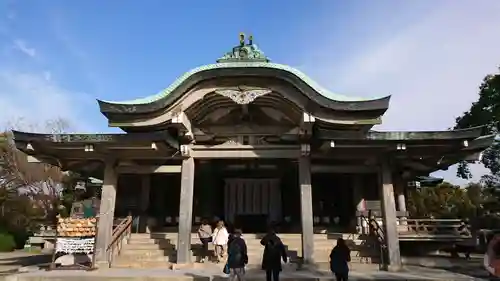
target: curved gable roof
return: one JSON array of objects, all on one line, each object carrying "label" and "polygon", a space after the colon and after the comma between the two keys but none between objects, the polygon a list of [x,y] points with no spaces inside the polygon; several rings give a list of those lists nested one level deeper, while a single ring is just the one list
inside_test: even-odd
[{"label": "curved gable roof", "polygon": [[297,69],[287,65],[272,63],[253,42],[246,44],[240,41],[240,46],[234,47],[232,51],[227,53],[214,64],[203,65],[187,72],[177,79],[168,87],[157,94],[143,98],[125,101],[98,101],[102,113],[147,113],[162,109],[176,100],[191,87],[204,80],[220,77],[251,76],[256,77],[275,77],[291,83],[300,90],[310,99],[322,106],[333,110],[350,111],[380,110],[385,111],[388,107],[390,96],[374,99],[353,98],[333,93],[320,85],[304,73]]}]

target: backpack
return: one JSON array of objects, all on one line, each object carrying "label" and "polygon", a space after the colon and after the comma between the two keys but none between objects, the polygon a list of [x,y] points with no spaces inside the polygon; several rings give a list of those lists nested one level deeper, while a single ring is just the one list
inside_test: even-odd
[{"label": "backpack", "polygon": [[239,243],[238,242],[237,243],[238,239],[236,239],[230,243],[228,247],[228,264],[237,264],[241,263],[243,259],[242,250]]},{"label": "backpack", "polygon": [[279,241],[273,240],[269,240],[266,245],[267,251],[269,256],[276,257],[280,257],[281,255],[281,242]]}]

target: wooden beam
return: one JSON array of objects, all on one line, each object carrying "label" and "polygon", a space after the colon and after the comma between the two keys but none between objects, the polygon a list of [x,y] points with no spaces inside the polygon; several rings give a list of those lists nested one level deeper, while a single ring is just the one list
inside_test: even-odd
[{"label": "wooden beam", "polygon": [[173,117],[171,121],[180,131],[184,132],[186,136],[190,136],[191,138],[193,137],[193,133],[192,126],[191,122],[187,115],[183,112],[180,112],[180,113]]},{"label": "wooden beam", "polygon": [[481,152],[478,152],[471,154],[465,157],[464,160],[465,161],[470,162],[474,162],[481,161],[482,157],[483,157],[483,153]]},{"label": "wooden beam", "polygon": [[[208,126],[201,128],[207,132],[219,136],[224,136],[247,135],[256,135],[263,136],[267,135],[271,136],[288,134],[290,131],[292,135],[296,132],[292,131],[295,127],[286,125],[284,126],[270,126],[248,125],[234,125],[232,126]],[[198,132],[202,131],[196,131],[195,135],[197,136]]]},{"label": "wooden beam", "polygon": [[369,140],[394,141],[432,141],[458,141],[460,142],[465,139],[474,139],[481,135],[482,128],[480,127],[461,130],[441,131],[395,131],[391,132],[389,131],[385,132],[371,131],[364,133],[360,131],[330,130],[318,130],[318,138],[328,140],[360,140],[364,139]]},{"label": "wooden beam", "polygon": [[309,113],[305,112],[304,111],[301,126],[301,132],[303,135],[310,136],[312,133],[313,124],[315,123],[315,117]]},{"label": "wooden beam", "polygon": [[116,169],[117,173],[122,174],[143,174],[164,173],[181,173],[181,166],[179,165],[166,165],[150,166],[138,165],[134,165],[132,166],[118,166]]},{"label": "wooden beam", "polygon": [[[147,159],[157,159],[176,158],[179,153],[175,150],[170,148],[167,150],[161,150],[163,149],[155,150],[151,149],[143,150],[128,150],[114,149],[106,153],[92,152],[86,152],[82,149],[76,150],[49,150],[50,154],[55,158],[63,160],[101,160],[110,154],[122,160]],[[38,157],[40,155],[44,156],[44,152],[33,154],[34,157]]]},{"label": "wooden beam", "polygon": [[[332,140],[330,141],[324,141],[321,145],[319,149],[325,151],[330,149],[349,148],[385,148],[393,150],[399,150],[432,149],[444,149],[449,150],[450,147],[459,147],[456,145],[462,142],[451,142],[446,143],[442,142],[413,143],[409,143],[404,141],[375,141],[367,140],[363,141],[357,140],[338,140],[336,141]],[[400,149],[402,145],[405,149]]]},{"label": "wooden beam", "polygon": [[224,143],[217,145],[193,145],[191,146],[193,150],[253,150],[257,151],[264,150],[291,150],[289,149],[300,151],[300,145],[272,145],[274,144],[266,145],[248,145],[228,143]]},{"label": "wooden beam", "polygon": [[236,149],[232,150],[199,150],[192,150],[190,155],[195,158],[216,158],[220,159],[243,158],[280,158],[295,159],[300,156],[300,151],[295,149],[279,150],[264,149],[262,150],[240,150]]},{"label": "wooden beam", "polygon": [[423,171],[427,171],[432,170],[432,167],[426,165],[416,161],[406,160],[402,160],[401,163],[402,165],[416,170]]},{"label": "wooden beam", "polygon": [[370,173],[374,173],[378,172],[378,167],[369,166],[363,165],[312,165],[311,168],[311,172],[314,173],[344,173],[355,174]]}]

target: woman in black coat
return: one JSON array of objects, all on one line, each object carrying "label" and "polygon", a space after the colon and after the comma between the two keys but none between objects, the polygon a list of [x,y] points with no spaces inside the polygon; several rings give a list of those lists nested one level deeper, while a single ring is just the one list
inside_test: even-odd
[{"label": "woman in black coat", "polygon": [[281,262],[282,259],[285,264],[288,258],[286,253],[286,249],[281,240],[274,232],[275,231],[271,231],[263,237],[260,242],[265,247],[262,260],[262,269],[266,271],[266,281],[279,281],[279,274],[282,269]]},{"label": "woman in black coat", "polygon": [[330,267],[335,276],[337,281],[348,281],[349,269],[348,262],[350,262],[350,250],[342,238],[338,238],[336,245],[331,252],[330,257]]}]

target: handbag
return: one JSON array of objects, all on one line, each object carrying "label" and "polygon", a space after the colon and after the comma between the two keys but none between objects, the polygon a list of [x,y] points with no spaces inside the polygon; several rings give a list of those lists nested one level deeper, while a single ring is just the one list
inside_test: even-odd
[{"label": "handbag", "polygon": [[[210,236],[206,238],[208,242],[209,243],[210,243],[214,240],[213,239],[212,235],[210,235]],[[207,234],[211,234],[207,232],[205,230],[201,229],[201,228],[200,226],[200,230]]]},{"label": "handbag", "polygon": [[229,274],[230,273],[230,269],[228,263],[226,263],[223,269],[223,273],[225,274]]}]

